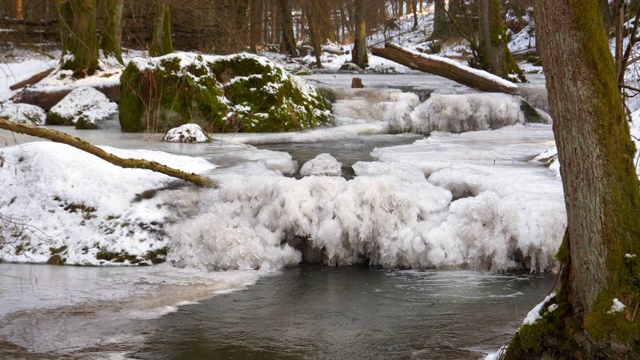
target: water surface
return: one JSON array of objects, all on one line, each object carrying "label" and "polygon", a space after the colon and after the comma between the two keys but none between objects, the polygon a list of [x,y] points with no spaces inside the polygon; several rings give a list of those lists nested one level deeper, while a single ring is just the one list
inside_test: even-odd
[{"label": "water surface", "polygon": [[146,359],[447,359],[477,359],[507,343],[528,311],[545,297],[553,285],[553,275],[500,275],[470,271],[409,271],[372,269],[364,267],[331,267],[304,265],[284,271],[282,275],[263,278],[245,290],[215,297],[194,305],[182,307],[176,312],[151,321],[152,335],[148,337],[143,349],[132,354],[135,358]]}]

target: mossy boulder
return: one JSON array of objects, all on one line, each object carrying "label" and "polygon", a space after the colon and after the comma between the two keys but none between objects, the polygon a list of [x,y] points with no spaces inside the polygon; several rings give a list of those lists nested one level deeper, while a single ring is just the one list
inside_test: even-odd
[{"label": "mossy boulder", "polygon": [[209,132],[273,132],[294,131],[328,124],[332,120],[328,103],[314,87],[265,58],[249,54],[240,54],[225,56],[211,56],[188,53],[175,53],[155,58],[139,58],[131,61],[121,76],[120,121],[123,131],[130,132],[146,131],[161,132],[188,123],[196,123]]}]

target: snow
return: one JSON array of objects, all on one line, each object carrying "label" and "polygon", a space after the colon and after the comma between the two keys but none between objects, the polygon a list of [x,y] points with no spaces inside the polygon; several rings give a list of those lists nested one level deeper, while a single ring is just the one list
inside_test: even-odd
[{"label": "snow", "polygon": [[15,122],[33,125],[44,125],[46,118],[46,114],[44,110],[38,106],[21,103],[15,103],[8,101],[0,104],[0,117],[3,117]]},{"label": "snow", "polygon": [[80,87],[73,90],[54,106],[50,109],[50,113],[54,113],[65,119],[72,119],[72,123],[76,123],[80,118],[91,123],[96,123],[107,119],[118,113],[118,105],[110,100],[101,92],[91,87]]},{"label": "snow", "polygon": [[[556,295],[555,291],[545,298],[542,302],[537,305],[528,313],[523,322],[522,325],[531,325],[535,324],[538,320],[542,318],[542,313],[545,309],[546,304],[552,300]],[[548,307],[547,311],[551,312],[558,308],[556,305],[551,311],[551,307],[556,304],[553,304]]]},{"label": "snow", "polygon": [[607,313],[612,314],[619,312],[623,312],[626,307],[626,305],[624,304],[616,298],[613,299],[613,304],[609,311],[607,311]]},{"label": "snow", "polygon": [[634,160],[636,167],[636,171],[640,176],[640,152],[638,151],[640,148],[640,108],[631,114],[631,119],[630,128],[632,140],[635,142],[636,150],[636,154]]},{"label": "snow", "polygon": [[208,135],[204,133],[201,127],[197,124],[185,124],[179,127],[171,129],[167,132],[164,138],[164,141],[173,142],[182,142],[186,143],[197,142],[208,142],[210,139]]},{"label": "snow", "polygon": [[304,176],[318,175],[319,176],[337,176],[341,175],[342,168],[342,164],[332,156],[326,153],[323,153],[318,155],[313,159],[305,163],[300,170],[300,174]]},{"label": "snow", "polygon": [[38,73],[57,66],[59,59],[50,59],[37,56],[34,54],[29,54],[29,58],[24,59],[23,61],[15,62],[0,62],[0,102],[7,100],[17,92],[9,89],[10,86],[25,80]]},{"label": "snow", "polygon": [[[147,199],[138,195],[150,190],[165,188],[175,181],[168,176],[144,170],[119,168],[69,146],[50,142],[32,142],[0,150],[0,155],[4,160],[0,172],[0,183],[4,190],[0,195],[0,216],[15,223],[2,228],[2,236],[11,240],[17,231],[27,239],[20,243],[8,240],[0,251],[0,257],[5,261],[28,262],[46,262],[54,253],[49,249],[63,249],[68,264],[105,264],[110,262],[97,258],[101,250],[113,253],[125,252],[129,254],[142,256],[148,252],[164,248],[168,240],[162,230],[163,224],[176,215],[170,210],[170,206],[180,201],[181,191]],[[147,150],[125,150],[103,147],[106,151],[125,158],[144,158],[186,171],[204,173],[216,167],[205,160],[192,157],[178,156]]]}]

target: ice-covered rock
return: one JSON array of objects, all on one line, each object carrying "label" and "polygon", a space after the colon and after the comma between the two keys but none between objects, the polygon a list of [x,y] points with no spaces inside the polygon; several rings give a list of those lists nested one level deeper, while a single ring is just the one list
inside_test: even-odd
[{"label": "ice-covered rock", "polygon": [[0,117],[3,117],[15,122],[36,125],[44,125],[46,117],[46,114],[44,110],[38,106],[22,103],[5,102],[0,104]]},{"label": "ice-covered rock", "polygon": [[47,116],[47,124],[52,125],[75,125],[76,128],[83,129],[94,129],[98,127],[97,123],[110,118],[118,112],[118,105],[107,98],[102,92],[90,87],[81,87],[72,91],[67,95],[57,104],[50,109]]},{"label": "ice-covered rock", "polygon": [[323,153],[316,156],[315,158],[308,161],[304,164],[300,170],[300,174],[304,176],[318,175],[321,176],[337,176],[341,175],[342,164],[336,159],[328,153]]},{"label": "ice-covered rock", "polygon": [[528,122],[545,122],[549,119],[534,109],[519,97],[498,93],[484,93],[480,94],[433,94],[423,103],[415,107],[408,117],[404,116],[391,119],[390,127],[397,132],[409,131],[427,135],[434,131],[438,131],[458,133],[481,130],[497,129],[508,125],[521,124]]},{"label": "ice-covered rock", "polygon": [[191,143],[196,142],[206,142],[210,141],[210,137],[206,134],[198,124],[185,124],[175,128],[171,129],[165,134],[164,141],[171,142]]}]

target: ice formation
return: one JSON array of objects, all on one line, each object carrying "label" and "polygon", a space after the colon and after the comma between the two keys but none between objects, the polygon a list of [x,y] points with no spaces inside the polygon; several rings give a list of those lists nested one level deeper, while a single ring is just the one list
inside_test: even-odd
[{"label": "ice formation", "polygon": [[332,156],[326,153],[317,155],[314,159],[309,160],[305,163],[300,170],[300,174],[304,176],[316,175],[323,176],[337,176],[341,175],[342,168],[342,164]]},{"label": "ice formation", "polygon": [[434,131],[443,131],[457,133],[480,130],[497,129],[509,125],[525,123],[525,117],[521,109],[521,99],[505,94],[484,94],[432,94],[428,100],[417,106],[405,123],[392,122],[392,126],[398,130],[409,131],[425,134],[429,134]]}]

